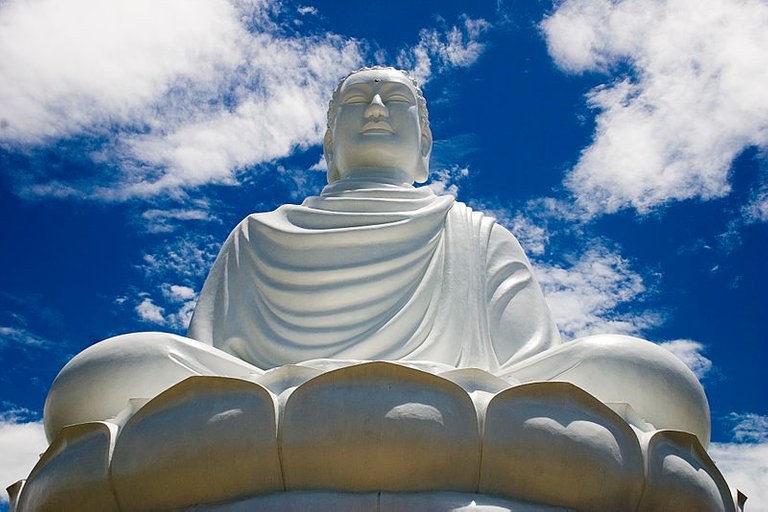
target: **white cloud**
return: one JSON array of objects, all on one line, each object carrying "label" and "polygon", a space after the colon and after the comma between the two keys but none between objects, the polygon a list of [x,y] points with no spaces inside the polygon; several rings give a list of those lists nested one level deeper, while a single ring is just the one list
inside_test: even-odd
[{"label": "white cloud", "polygon": [[189,221],[209,221],[213,220],[210,214],[207,210],[194,208],[186,209],[150,209],[143,212],[141,216],[145,223],[146,230],[151,233],[169,233],[176,230],[180,222]]},{"label": "white cloud", "polygon": [[735,157],[748,146],[768,147],[768,28],[768,4],[759,0],[713,0],[703,3],[696,0],[564,0],[541,24],[552,57],[562,69],[575,73],[590,71],[610,73],[624,63],[633,70],[633,77],[615,80],[591,91],[589,104],[598,111],[592,144],[586,148],[565,182],[591,216],[632,206],[642,213],[672,200],[721,197],[729,192],[728,172]]},{"label": "white cloud", "polygon": [[750,511],[768,510],[768,416],[764,416],[753,413],[731,413],[728,418],[734,424],[733,431],[733,443],[712,443],[709,449],[710,454],[730,485],[737,488],[749,497],[745,508]]},{"label": "white cloud", "polygon": [[455,198],[458,194],[460,182],[469,175],[469,171],[468,167],[463,167],[456,165],[448,168],[435,169],[431,170],[429,180],[426,185],[429,188],[437,195],[453,195]]},{"label": "white cloud", "polygon": [[[153,297],[150,293],[144,292],[139,293],[139,301],[135,308],[135,312],[141,320],[174,330],[183,331],[187,329],[196,305],[198,296],[195,290],[189,286],[174,284],[164,283],[159,286],[159,293],[157,297]],[[120,298],[124,303],[128,298]]]},{"label": "white cloud", "polygon": [[702,354],[706,348],[700,343],[692,340],[682,339],[678,339],[659,343],[659,345],[670,351],[688,366],[695,375],[700,379],[706,376],[712,368],[712,361]]},{"label": "white cloud", "polygon": [[753,194],[750,200],[742,209],[742,215],[745,222],[749,223],[768,222],[768,186],[762,186],[757,192]]},{"label": "white cloud", "polygon": [[509,230],[517,239],[520,243],[528,257],[534,259],[544,256],[551,235],[543,223],[538,223],[527,216],[520,212],[514,212],[500,205],[487,202],[470,201],[471,206],[475,209],[479,210],[492,217],[500,224]]},{"label": "white cloud", "polygon": [[165,325],[166,321],[164,315],[164,308],[156,305],[150,297],[144,297],[142,301],[136,306],[135,310],[141,320],[160,325]]},{"label": "white cloud", "polygon": [[309,170],[314,171],[318,171],[327,172],[328,168],[327,166],[327,162],[324,155],[321,155],[321,156],[318,162],[312,165],[309,169]]},{"label": "white cloud", "polygon": [[47,447],[47,443],[42,422],[38,421],[30,422],[18,422],[16,416],[3,413],[0,417],[0,452],[2,456],[0,460],[0,503],[8,503],[8,496],[4,488],[19,480],[27,477],[29,473]]},{"label": "white cloud", "polygon": [[201,287],[218,252],[221,243],[214,241],[212,235],[200,236],[189,233],[166,241],[154,248],[152,252],[145,253],[140,267],[146,278],[146,286],[153,291],[132,292],[115,300],[133,305],[137,317],[146,322],[180,332],[187,329],[197,301],[197,292]]},{"label": "white cloud", "polygon": [[768,442],[761,443],[712,443],[708,450],[712,458],[730,486],[743,492],[748,498],[745,509],[750,512],[768,511]]},{"label": "white cloud", "polygon": [[297,12],[302,15],[317,15],[318,11],[316,7],[312,6],[301,6],[297,8]]},{"label": "white cloud", "polygon": [[0,5],[0,142],[13,147],[47,143],[58,138],[81,134],[109,137],[104,150],[93,152],[94,160],[120,164],[118,177],[99,176],[89,185],[61,180],[53,182],[38,181],[27,185],[23,192],[31,195],[92,196],[113,201],[211,183],[235,183],[238,169],[286,156],[296,149],[321,142],[328,96],[340,76],[360,65],[362,58],[356,41],[331,34],[316,36],[289,36],[270,18],[277,7],[258,2],[215,0],[170,0],[162,2],[147,0],[74,0],[64,3],[53,0],[8,1]]},{"label": "white cloud", "polygon": [[135,179],[123,190],[124,194],[141,196],[154,194],[166,188],[201,185],[209,182],[234,183],[234,172],[246,166],[287,156],[297,148],[305,148],[321,142],[325,128],[328,93],[334,89],[339,78],[360,64],[359,50],[355,42],[329,35],[324,38],[283,39],[267,34],[251,37],[247,66],[239,80],[246,82],[240,87],[256,87],[243,93],[235,108],[218,110],[198,120],[189,119],[168,131],[135,136],[127,140],[130,154],[145,162],[166,170],[159,178],[148,182],[144,179]]},{"label": "white cloud", "polygon": [[608,247],[604,240],[589,233],[584,225],[574,221],[572,207],[549,197],[527,202],[520,210],[492,202],[471,202],[472,207],[493,217],[516,237],[530,259],[535,274],[561,333],[566,340],[597,334],[621,334],[643,336],[645,332],[663,324],[664,316],[658,312],[644,308],[641,303],[649,293],[644,278],[616,248]]},{"label": "white cloud", "polygon": [[[171,329],[182,331],[187,329],[196,305],[198,297],[196,291],[187,286],[166,283],[160,286],[161,297],[155,299],[145,292],[138,294],[141,300],[135,308],[136,313],[141,320]],[[161,301],[163,305],[156,304],[155,300]]]},{"label": "white cloud", "polygon": [[646,288],[640,275],[631,269],[630,263],[615,252],[596,244],[568,265],[564,266],[542,262],[534,262],[534,269],[559,328],[565,338],[573,338],[602,333],[609,333],[639,335],[643,330],[659,325],[662,319],[652,312],[622,313],[617,311],[619,306],[629,304],[640,299]]},{"label": "white cloud", "polygon": [[156,247],[150,252],[144,254],[141,268],[148,278],[165,282],[172,281],[177,282],[181,281],[198,287],[208,273],[221,245],[221,241],[217,241],[211,236],[197,236],[190,233],[183,236],[179,236]]},{"label": "white cloud", "polygon": [[727,418],[734,424],[733,429],[733,434],[734,440],[740,442],[763,443],[768,443],[768,416],[764,416],[753,413],[737,413],[733,412]]},{"label": "white cloud", "polygon": [[0,346],[13,344],[18,345],[36,347],[46,346],[51,345],[49,341],[37,335],[23,327],[0,326]]},{"label": "white cloud", "polygon": [[174,285],[170,285],[163,289],[164,295],[170,299],[176,302],[181,302],[190,300],[196,298],[196,292],[191,288],[186,286]]},{"label": "white cloud", "polygon": [[425,28],[420,31],[418,43],[412,47],[401,51],[397,58],[398,66],[408,70],[410,74],[422,84],[428,82],[435,71],[442,71],[453,68],[465,68],[473,65],[485,50],[485,44],[482,40],[483,35],[491,28],[491,24],[483,19],[474,19],[464,16],[461,25],[455,25],[444,30],[430,29]]},{"label": "white cloud", "polygon": [[204,86],[215,86],[215,75],[230,70],[243,58],[240,39],[246,36],[239,22],[237,10],[226,0],[168,0],[160,3],[150,0],[71,0],[65,3],[53,0],[5,1],[0,8],[0,101],[3,121],[0,133],[1,139],[33,143],[45,138],[66,136],[98,123],[125,122],[153,122],[148,109],[173,87],[187,81]]}]

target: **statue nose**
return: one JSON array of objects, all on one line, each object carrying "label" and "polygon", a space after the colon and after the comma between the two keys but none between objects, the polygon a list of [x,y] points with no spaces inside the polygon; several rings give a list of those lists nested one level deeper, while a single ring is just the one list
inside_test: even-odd
[{"label": "statue nose", "polygon": [[375,94],[365,112],[365,116],[368,117],[378,118],[381,117],[388,117],[388,111],[387,107],[383,103],[379,94]]}]

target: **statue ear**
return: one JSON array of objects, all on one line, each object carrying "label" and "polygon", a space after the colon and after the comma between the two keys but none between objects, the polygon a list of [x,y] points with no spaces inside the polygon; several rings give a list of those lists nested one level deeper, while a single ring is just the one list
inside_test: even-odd
[{"label": "statue ear", "polygon": [[331,130],[329,128],[324,135],[323,146],[323,151],[327,166],[327,183],[330,184],[340,179],[340,177],[333,161],[333,147]]},{"label": "statue ear", "polygon": [[431,130],[430,130],[429,126],[422,131],[421,142],[421,155],[419,168],[417,170],[417,174],[414,178],[416,183],[422,183],[426,181],[429,175],[429,163],[433,142]]}]

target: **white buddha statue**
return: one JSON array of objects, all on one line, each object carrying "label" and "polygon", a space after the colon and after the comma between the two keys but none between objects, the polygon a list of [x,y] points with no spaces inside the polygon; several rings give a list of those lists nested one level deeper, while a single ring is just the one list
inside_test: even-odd
[{"label": "white buddha statue", "polygon": [[115,337],[89,347],[66,365],[52,386],[45,405],[45,430],[51,438],[65,425],[115,417],[133,397],[150,398],[192,374],[240,377],[291,363],[326,369],[367,360],[397,361],[432,371],[477,367],[513,383],[540,380],[569,380],[605,402],[626,402],[657,428],[674,428],[695,433],[706,447],[709,439],[709,410],[702,388],[692,373],[673,355],[651,343],[623,336],[596,336],[563,344],[526,256],[516,238],[494,220],[447,196],[436,196],[429,188],[412,186],[427,179],[432,140],[424,96],[413,80],[400,71],[389,68],[370,68],[353,73],[339,84],[330,105],[324,146],[329,182],[320,195],[308,197],[301,205],[285,205],[272,212],[249,215],[229,235],[205,283],[186,338],[164,333],[138,333]]},{"label": "white buddha statue", "polygon": [[423,510],[481,510],[478,499],[494,510],[553,510],[549,504],[579,510],[735,510],[726,484],[704,451],[709,441],[709,409],[701,384],[681,361],[654,343],[619,335],[592,336],[563,344],[527,258],[514,236],[493,220],[459,202],[412,185],[426,180],[432,139],[424,97],[412,78],[393,68],[365,68],[342,79],[330,104],[324,147],[329,183],[318,196],[245,218],[227,238],[204,285],[187,336],[151,332],[122,335],[95,344],[72,359],[57,376],[45,403],[44,422],[51,445],[26,483],[20,482],[11,494],[20,511],[53,510],[306,510],[321,499],[328,510]]}]

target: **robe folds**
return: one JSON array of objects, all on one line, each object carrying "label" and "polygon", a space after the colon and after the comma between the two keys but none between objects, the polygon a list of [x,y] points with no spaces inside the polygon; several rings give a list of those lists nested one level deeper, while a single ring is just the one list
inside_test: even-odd
[{"label": "robe folds", "polygon": [[430,361],[457,367],[477,367],[495,372],[561,343],[559,335],[527,259],[517,240],[494,220],[447,196],[437,196],[429,189],[349,178],[327,185],[319,196],[310,196],[300,205],[283,205],[273,212],[252,214],[240,223],[225,241],[202,290],[189,328],[189,337],[219,348],[263,369],[321,358],[367,360]]}]

